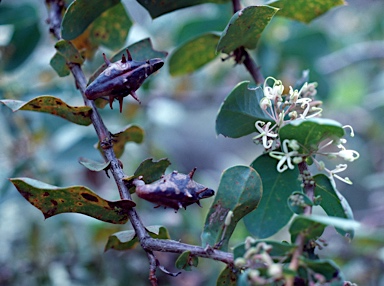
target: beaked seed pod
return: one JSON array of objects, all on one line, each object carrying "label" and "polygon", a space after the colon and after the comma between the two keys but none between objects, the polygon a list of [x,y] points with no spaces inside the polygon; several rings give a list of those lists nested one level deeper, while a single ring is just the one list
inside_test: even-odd
[{"label": "beaked seed pod", "polygon": [[88,85],[85,91],[85,94],[88,99],[93,100],[104,97],[109,97],[109,103],[112,110],[112,105],[114,98],[118,99],[120,107],[120,112],[122,112],[122,102],[124,97],[130,94],[133,98],[140,102],[136,95],[135,91],[141,86],[146,78],[158,70],[163,66],[164,62],[161,58],[156,58],[145,61],[137,61],[133,60],[128,50],[127,51],[127,59],[123,53],[121,60],[113,63],[111,63],[103,53],[104,60],[108,67],[93,81]]},{"label": "beaked seed pod", "polygon": [[136,194],[141,198],[151,202],[157,204],[157,207],[161,206],[173,208],[177,211],[181,208],[185,208],[189,205],[196,203],[200,206],[200,199],[208,198],[214,195],[214,191],[192,180],[196,167],[187,175],[179,173],[175,171],[163,177],[159,180],[150,184],[146,184],[141,180],[135,180],[134,183],[136,186]]}]

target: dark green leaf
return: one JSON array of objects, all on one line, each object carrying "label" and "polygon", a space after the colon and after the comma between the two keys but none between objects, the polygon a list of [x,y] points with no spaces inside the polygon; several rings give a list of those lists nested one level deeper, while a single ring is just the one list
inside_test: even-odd
[{"label": "dark green leaf", "polygon": [[33,99],[27,102],[16,100],[0,100],[1,104],[2,103],[14,111],[23,110],[40,112],[47,113],[61,117],[71,122],[81,125],[90,125],[92,122],[90,118],[91,108],[86,106],[76,107],[78,106],[70,106],[64,102],[60,99],[52,96],[41,96]]},{"label": "dark green leaf", "polygon": [[[315,192],[315,196],[321,196],[321,201],[320,205],[329,216],[333,217],[337,217],[354,220],[352,211],[346,199],[339,193],[334,184],[325,174],[319,174],[313,177],[316,183]],[[347,235],[352,239],[354,235],[353,229],[351,232],[346,232],[342,229],[337,228],[336,230],[343,236]]]},{"label": "dark green leaf", "polygon": [[[134,230],[128,230],[126,231],[122,231],[112,234],[109,238],[104,250],[105,251],[112,249],[123,251],[132,249],[136,247],[139,243],[139,241]],[[163,239],[171,239],[166,228],[162,226],[156,226],[149,226],[146,228],[152,238]]]},{"label": "dark green leaf", "polygon": [[189,41],[176,49],[171,56],[169,63],[170,74],[173,76],[178,76],[190,73],[194,71],[203,66],[217,57],[215,50],[215,48],[219,39],[219,36],[213,33],[209,33],[197,37]]},{"label": "dark green leaf", "polygon": [[142,180],[147,184],[149,184],[159,179],[165,172],[167,168],[167,167],[171,165],[170,161],[166,158],[160,159],[159,161],[155,161],[151,158],[144,160],[139,166],[134,173],[134,177],[143,176]]},{"label": "dark green leaf", "polygon": [[129,30],[132,25],[130,18],[128,16],[123,4],[120,3],[107,10],[98,17],[92,24],[90,28],[90,40],[97,45],[102,45],[110,49],[114,50],[120,48],[125,42],[128,35]]},{"label": "dark green leaf", "polygon": [[[144,136],[144,130],[138,126],[134,125],[130,125],[132,126],[129,126],[124,130],[113,135],[113,149],[117,158],[120,158],[124,152],[125,146],[125,144],[129,142],[142,143]],[[97,147],[102,154],[103,154],[102,149],[99,142],[97,146]]]},{"label": "dark green leaf", "polygon": [[55,47],[59,54],[61,54],[65,59],[67,63],[74,63],[81,64],[85,61],[84,60],[80,54],[74,46],[69,42],[64,40],[59,40],[55,45]]},{"label": "dark green leaf", "polygon": [[114,6],[120,3],[120,0],[95,0],[91,1],[85,0],[74,0],[70,5],[66,11],[63,18],[62,22],[61,31],[63,39],[68,40],[73,40],[84,32],[89,25],[105,11]]},{"label": "dark green leaf", "polygon": [[88,169],[92,171],[97,171],[95,172],[102,171],[108,168],[110,164],[110,161],[102,163],[98,162],[85,158],[84,159],[83,157],[79,159],[79,163]]},{"label": "dark green leaf", "polygon": [[167,0],[138,0],[139,3],[147,9],[153,19],[167,13],[171,12],[175,10],[209,2],[214,3],[220,4],[228,2],[230,0],[185,0],[181,1]]},{"label": "dark green leaf", "polygon": [[240,47],[244,47],[250,49],[255,49],[261,34],[272,18],[278,10],[278,9],[268,6],[249,6],[235,13],[232,17],[222,34],[216,49],[217,51],[229,54],[236,49]]},{"label": "dark green leaf", "polygon": [[[314,273],[318,273],[324,276],[327,281],[333,280],[340,275],[340,268],[331,260],[326,259],[312,260],[302,257],[300,258],[301,264],[302,264],[309,268],[313,270]],[[341,285],[345,285],[343,282]]]},{"label": "dark green leaf", "polygon": [[226,268],[225,267],[221,273],[220,273],[216,283],[216,286],[236,286],[237,284],[237,276],[233,270],[228,265]]},{"label": "dark green leaf", "polygon": [[[224,171],[222,175],[215,199],[208,213],[202,235],[202,241],[203,245],[209,245],[213,246],[219,242],[223,251],[227,250],[229,240],[239,220],[257,207],[261,197],[262,191],[261,179],[257,173],[253,168],[246,166],[234,166]],[[231,211],[233,215],[232,218],[228,217]]]},{"label": "dark green leaf", "polygon": [[[139,61],[144,61],[148,59],[157,58],[164,58],[167,56],[167,52],[163,52],[157,51],[153,49],[152,44],[149,38],[146,38],[127,47],[123,48],[114,55],[109,61],[114,62],[121,60],[123,54],[126,54],[126,49],[128,49],[131,54],[133,59]],[[107,66],[105,63],[99,67],[89,79],[89,83],[93,81]]]},{"label": "dark green leaf", "polygon": [[334,217],[313,215],[309,216],[299,215],[294,218],[289,230],[291,235],[291,241],[295,241],[298,234],[303,233],[307,240],[312,239],[316,239],[321,236],[326,226],[332,226],[336,228],[339,228],[349,233],[361,225],[353,220],[345,219]]},{"label": "dark green leaf", "polygon": [[230,93],[222,104],[216,119],[216,133],[233,138],[237,138],[256,132],[255,122],[259,120],[265,121],[269,121],[270,119],[262,110],[259,105],[260,99],[264,96],[261,88],[259,87],[255,89],[250,89],[248,80],[238,84]]},{"label": "dark green leaf", "polygon": [[318,118],[311,118],[302,120],[300,119],[292,121],[286,125],[279,129],[280,140],[282,141],[286,139],[293,139],[297,140],[300,146],[299,153],[304,154],[310,154],[317,151],[319,146],[319,143],[326,139],[336,140],[344,136],[344,130],[339,122],[330,119]]},{"label": "dark green leaf", "polygon": [[[281,257],[286,256],[290,254],[295,250],[297,246],[294,244],[290,244],[286,242],[281,242],[270,240],[255,240],[254,242],[250,243],[250,247],[254,247],[259,243],[265,243],[271,246],[272,246],[272,248],[269,253],[271,257],[276,256]],[[235,247],[233,251],[234,255],[234,259],[241,257],[243,257],[247,250],[246,248],[246,244],[245,243],[241,243]]]},{"label": "dark green leaf", "polygon": [[84,214],[103,221],[115,224],[125,224],[128,220],[127,209],[136,205],[133,201],[129,200],[116,201],[114,202],[103,199],[84,186],[72,186],[64,188],[61,188],[28,178],[12,178],[11,181],[23,197],[42,212],[46,218],[62,213],[68,213],[68,212]]},{"label": "dark green leaf", "polygon": [[56,52],[54,56],[51,58],[50,63],[51,67],[55,70],[60,77],[64,77],[69,75],[70,74],[70,70],[67,65],[65,58],[60,54]]},{"label": "dark green leaf", "polygon": [[314,0],[310,1],[304,0],[297,0],[293,1],[289,0],[280,0],[270,4],[270,5],[279,8],[278,16],[283,16],[288,18],[306,23],[308,23],[325,13],[331,9],[340,5],[346,5],[346,2],[343,0]]},{"label": "dark green leaf", "polygon": [[289,169],[281,173],[277,172],[277,165],[278,161],[267,154],[264,154],[256,159],[251,165],[260,175],[262,179],[263,189],[263,195],[258,208],[249,214],[243,219],[246,227],[251,234],[259,238],[266,238],[271,236],[277,232],[289,222],[293,214],[287,203],[289,196],[295,191],[301,191],[300,181],[298,180],[299,174],[298,168],[296,167],[292,170]]},{"label": "dark green leaf", "polygon": [[192,271],[192,267],[197,267],[198,265],[198,257],[194,256],[191,256],[191,255],[190,251],[185,251],[178,257],[175,263],[176,268],[181,269],[183,269],[187,271]]},{"label": "dark green leaf", "polygon": [[6,46],[0,46],[1,59],[0,64],[0,70],[9,71],[13,70],[20,66],[32,53],[39,42],[40,36],[39,25],[40,19],[34,7],[28,4],[23,4],[19,6],[8,6],[3,3],[0,7],[0,25],[10,25],[13,29],[10,41]]}]

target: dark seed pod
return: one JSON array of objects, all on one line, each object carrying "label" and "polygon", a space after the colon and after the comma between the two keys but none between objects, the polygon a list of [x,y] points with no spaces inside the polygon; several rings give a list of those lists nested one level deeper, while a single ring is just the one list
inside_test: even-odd
[{"label": "dark seed pod", "polygon": [[108,67],[92,82],[88,85],[85,91],[85,94],[88,99],[93,100],[102,97],[109,97],[109,101],[111,109],[114,98],[118,99],[120,107],[120,113],[122,110],[122,102],[124,97],[130,94],[133,98],[140,102],[136,95],[135,91],[141,86],[146,78],[158,70],[163,66],[164,62],[161,58],[157,58],[145,61],[137,61],[133,60],[128,50],[127,51],[127,59],[123,53],[122,60],[112,63],[106,58],[105,54],[103,54],[104,60]]},{"label": "dark seed pod", "polygon": [[194,181],[192,178],[196,169],[195,167],[188,175],[179,173],[175,171],[150,184],[146,184],[141,180],[135,180],[134,183],[136,186],[136,194],[141,198],[151,202],[157,204],[157,207],[161,206],[173,208],[177,211],[181,208],[185,208],[189,205],[196,203],[200,206],[200,199],[208,198],[214,195],[214,191]]}]

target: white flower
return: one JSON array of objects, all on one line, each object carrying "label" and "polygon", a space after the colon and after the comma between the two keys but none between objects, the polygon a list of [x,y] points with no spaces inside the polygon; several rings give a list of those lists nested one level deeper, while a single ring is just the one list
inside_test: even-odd
[{"label": "white flower", "polygon": [[[272,77],[267,77],[265,81],[264,80],[264,85],[263,90],[265,98],[266,97],[272,101],[276,101],[276,99],[279,101],[281,101],[281,96],[284,90],[284,85],[283,87],[282,81],[276,79]],[[269,78],[270,79],[274,80],[274,84],[273,87],[271,87],[267,86],[267,82]]]},{"label": "white flower", "polygon": [[[279,160],[277,167],[277,171],[281,173],[288,169],[294,169],[294,166],[292,160],[294,158],[299,154],[297,150],[289,151],[288,148],[288,144],[289,146],[291,140],[285,139],[282,144],[282,151],[284,152],[277,151],[273,151],[269,153],[271,157]],[[297,159],[293,160],[296,161],[296,160]]]},{"label": "white flower", "polygon": [[262,121],[256,121],[255,126],[257,130],[260,134],[254,137],[253,139],[254,141],[258,139],[262,138],[263,147],[266,149],[270,149],[272,146],[274,139],[277,138],[278,134],[277,134],[272,130],[277,126],[275,125],[271,128],[270,129],[271,122],[266,123]]},{"label": "white flower", "polygon": [[260,103],[259,103],[262,110],[266,110],[267,108],[272,106],[271,100],[269,98],[265,97],[263,97],[260,101]]},{"label": "white flower", "polygon": [[347,161],[352,162],[359,158],[359,153],[357,151],[353,150],[348,150],[344,148],[344,149],[338,152],[337,155]]}]

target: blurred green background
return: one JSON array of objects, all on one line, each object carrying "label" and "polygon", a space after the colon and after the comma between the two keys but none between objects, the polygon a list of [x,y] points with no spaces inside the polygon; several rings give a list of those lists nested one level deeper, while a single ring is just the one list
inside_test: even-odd
[{"label": "blurred green background", "polygon": [[[324,101],[323,117],[331,118],[354,127],[356,136],[348,140],[347,147],[359,151],[361,159],[350,164],[345,174],[354,182],[352,186],[337,181],[337,187],[350,203],[356,218],[363,225],[351,243],[340,237],[330,228],[324,236],[329,245],[319,252],[321,256],[333,258],[342,268],[346,279],[362,285],[384,285],[384,126],[384,0],[349,0],[347,5],[336,8],[307,25],[276,16],[264,32],[257,51],[252,53],[264,75],[281,79],[286,87],[294,84],[304,70],[309,69],[311,81],[319,82],[318,98]],[[7,178],[30,177],[56,186],[85,185],[106,199],[117,200],[118,194],[113,181],[101,173],[90,172],[78,163],[79,156],[101,161],[101,156],[93,146],[97,140],[93,127],[78,126],[59,118],[44,114],[20,111],[15,113],[0,104],[0,250],[0,285],[147,285],[148,269],[146,254],[140,249],[128,252],[103,251],[109,234],[129,228],[129,224],[121,226],[110,225],[78,214],[65,214],[44,220],[43,215],[22,198]],[[145,142],[139,146],[129,142],[122,158],[126,174],[131,175],[143,159],[151,157],[157,159],[168,157],[172,163],[170,169],[186,173],[197,166],[196,180],[216,190],[222,170],[237,164],[249,165],[262,150],[252,143],[252,135],[237,140],[215,136],[215,117],[222,101],[238,82],[251,79],[243,66],[235,66],[233,60],[221,61],[221,55],[194,74],[178,77],[170,77],[167,64],[137,92],[143,103],[140,107],[131,98],[125,99],[123,113],[107,108],[99,110],[111,132],[117,132],[132,123],[142,126],[146,133]],[[39,95],[51,95],[59,97],[71,105],[82,105],[82,100],[71,76],[59,78],[48,63],[55,52],[54,43],[46,25],[47,11],[43,0],[18,1],[4,0],[0,5],[0,99],[28,100]],[[222,31],[231,17],[231,5],[205,4],[177,11],[152,20],[146,10],[133,0],[122,1],[134,23],[127,38],[127,45],[150,36],[155,49],[172,53],[174,48],[192,37],[207,31]],[[148,225],[161,224],[167,227],[173,239],[198,245],[205,215],[211,200],[202,201],[203,208],[192,206],[175,214],[173,210],[153,209],[153,205],[134,197],[144,223]],[[177,279],[159,274],[159,285],[213,285],[223,263],[200,259],[199,267],[192,272],[183,272]],[[159,261],[171,271],[177,271],[173,265],[177,255],[157,253]],[[92,61],[86,63],[84,69],[88,77],[102,62],[101,52],[97,51]],[[248,235],[241,223],[231,241],[232,247]],[[262,4],[262,1],[243,1],[244,5]],[[286,239],[283,230],[275,238]],[[10,50],[10,44],[15,44],[17,50]],[[113,54],[111,50],[101,49],[108,54]]]}]

